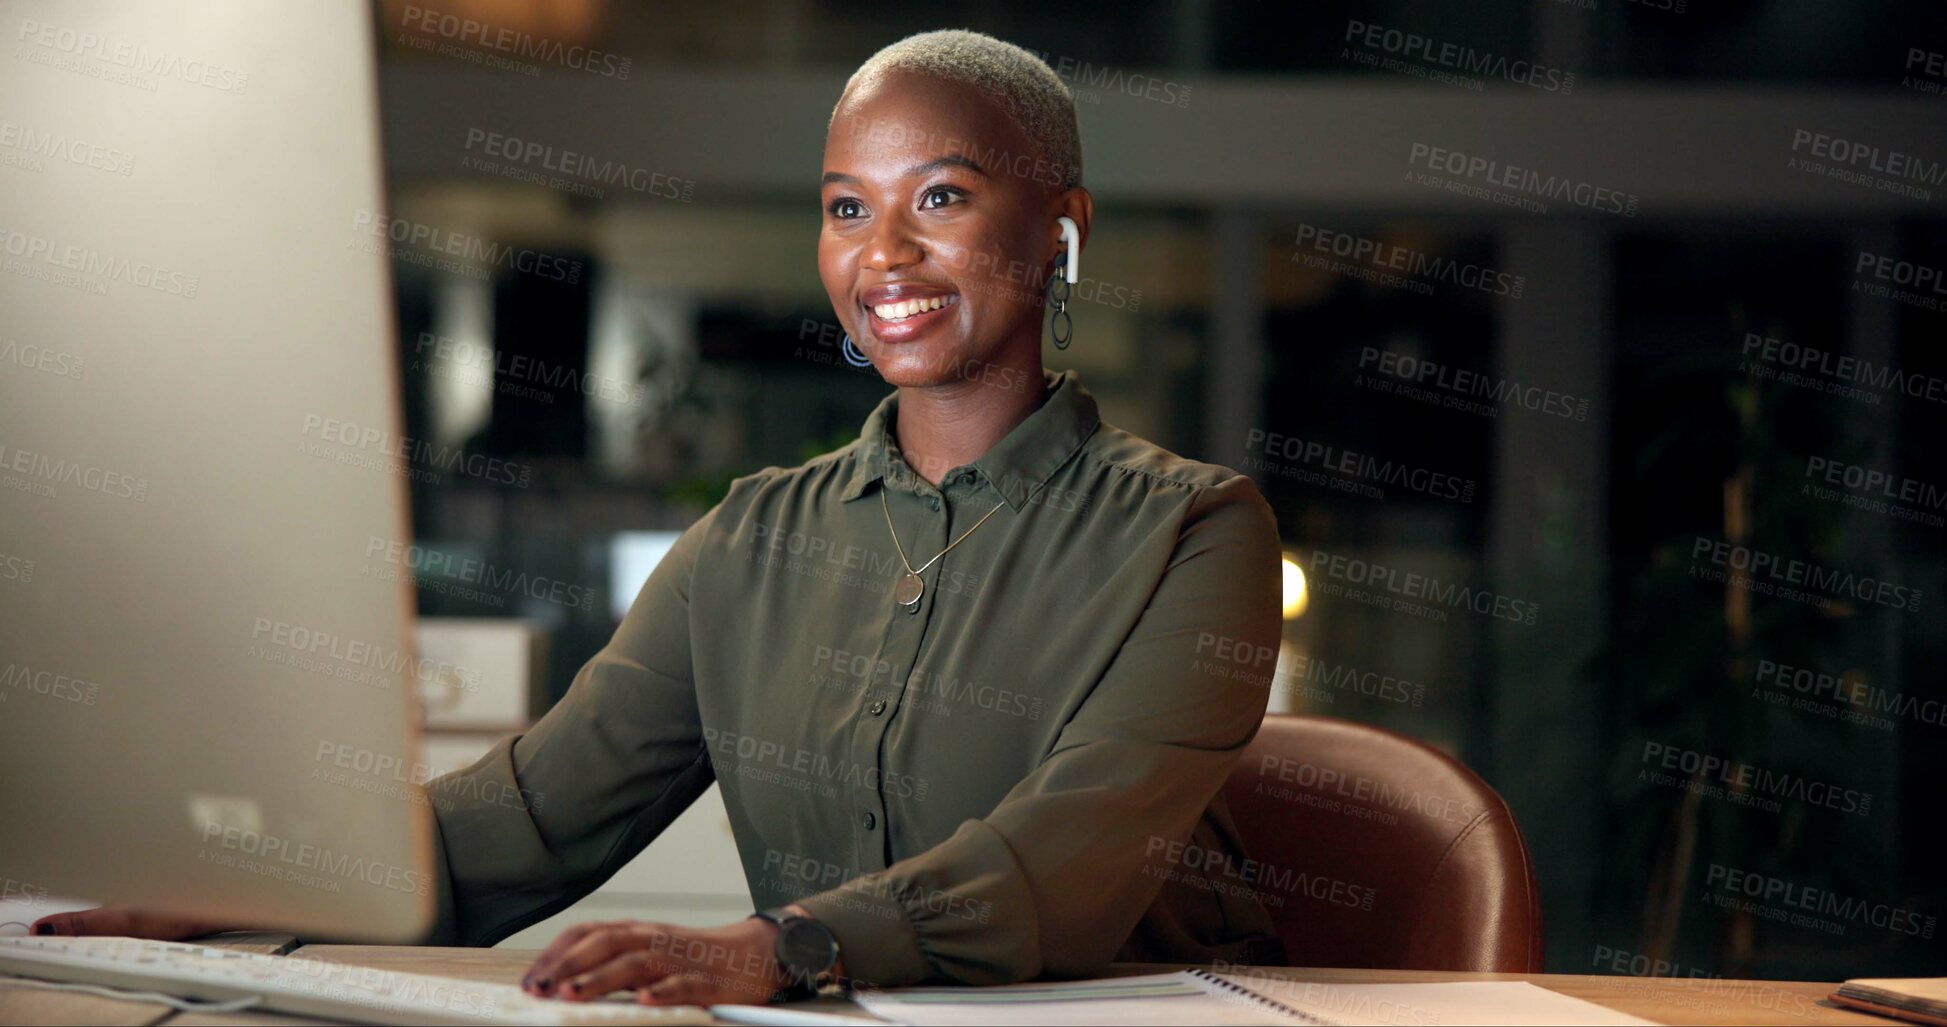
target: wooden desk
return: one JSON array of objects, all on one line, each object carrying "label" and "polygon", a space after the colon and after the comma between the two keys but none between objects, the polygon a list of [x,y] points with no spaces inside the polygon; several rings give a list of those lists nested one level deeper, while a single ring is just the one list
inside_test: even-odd
[{"label": "wooden desk", "polygon": [[[1328,984],[1393,983],[1482,980],[1523,981],[1665,1024],[1896,1024],[1890,1020],[1842,1009],[1825,1000],[1834,986],[1828,983],[1654,978],[1543,974],[1536,975],[1285,968],[1259,968],[1252,984],[1272,994],[1296,981]],[[0,1023],[164,1025],[297,1025],[323,1022],[267,1014],[175,1014],[160,1004],[120,1001],[11,985],[0,979]],[[515,984],[535,954],[534,950],[322,945],[303,945],[292,954],[384,969],[433,974],[481,982]],[[1124,964],[1114,971],[1127,974],[1164,972],[1177,967]],[[258,936],[230,942],[254,947],[275,944]]]}]

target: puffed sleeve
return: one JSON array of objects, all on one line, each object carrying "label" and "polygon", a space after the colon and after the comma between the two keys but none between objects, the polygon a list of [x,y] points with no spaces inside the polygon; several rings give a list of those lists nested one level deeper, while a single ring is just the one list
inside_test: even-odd
[{"label": "puffed sleeve", "polygon": [[429,944],[488,945],[560,911],[597,887],[643,849],[715,780],[703,743],[692,670],[690,586],[697,555],[716,516],[715,508],[685,531],[646,582],[610,642],[581,668],[565,696],[526,733],[504,739],[474,765],[430,782],[426,791],[435,811],[439,912]]}]

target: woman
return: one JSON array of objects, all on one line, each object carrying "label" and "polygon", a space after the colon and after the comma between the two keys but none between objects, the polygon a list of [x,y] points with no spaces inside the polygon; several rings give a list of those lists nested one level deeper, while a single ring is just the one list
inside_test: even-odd
[{"label": "woman", "polygon": [[[688,531],[647,582],[610,644],[582,669],[565,698],[526,735],[505,740],[473,767],[435,782],[443,875],[436,942],[487,945],[572,904],[633,857],[714,781],[719,780],[759,915],[713,931],[625,921],[569,929],[535,963],[523,984],[532,993],[582,1000],[633,987],[645,1002],[702,1004],[767,998],[783,986],[836,978],[889,986],[931,981],[991,983],[1098,973],[1112,960],[1279,962],[1281,954],[1217,791],[1265,711],[1264,667],[1233,665],[1230,654],[1274,652],[1278,639],[1279,546],[1270,510],[1247,477],[1176,456],[1104,423],[1076,376],[1041,368],[1042,286],[1078,255],[1092,222],[1071,95],[1051,70],[1027,51],[974,32],[919,34],[880,51],[851,78],[832,115],[824,157],[819,270],[847,340],[894,387],[852,444],[798,467],[754,473]],[[101,911],[47,918],[53,930],[182,934],[209,927]],[[534,797],[524,810],[479,798],[510,792]]]}]

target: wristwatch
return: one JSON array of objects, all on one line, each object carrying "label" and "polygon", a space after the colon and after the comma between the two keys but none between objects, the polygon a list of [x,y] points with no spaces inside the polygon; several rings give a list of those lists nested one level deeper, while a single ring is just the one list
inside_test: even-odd
[{"label": "wristwatch", "polygon": [[833,970],[839,962],[840,950],[838,941],[829,928],[816,919],[780,907],[757,912],[752,915],[780,928],[775,947],[775,957],[780,967],[792,980],[783,994],[810,995],[831,982]]}]

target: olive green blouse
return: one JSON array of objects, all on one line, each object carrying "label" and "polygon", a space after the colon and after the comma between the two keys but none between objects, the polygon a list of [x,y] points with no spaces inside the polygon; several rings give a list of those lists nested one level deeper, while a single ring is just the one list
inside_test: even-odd
[{"label": "olive green blouse", "polygon": [[[488,945],[573,903],[630,861],[715,780],[719,782],[750,889],[760,908],[798,901],[834,931],[853,979],[887,986],[937,980],[979,984],[1098,973],[1109,961],[1278,962],[1282,950],[1242,867],[1247,865],[1218,790],[1263,717],[1280,622],[1280,550],[1273,515],[1251,480],[1225,468],[1186,460],[1105,423],[1074,372],[1046,375],[1043,403],[983,457],[928,485],[902,458],[895,440],[896,393],[879,403],[856,442],[792,469],[768,468],[735,481],[727,497],[685,532],[649,578],[610,643],[582,668],[565,697],[526,734],[504,740],[472,767],[432,782],[444,870],[437,941]],[[924,594],[912,608],[895,603],[892,586],[905,573],[880,500],[915,568],[992,510],[995,514],[922,574]]]}]

